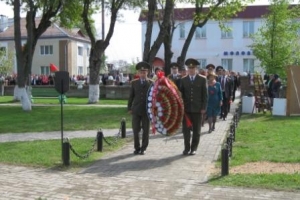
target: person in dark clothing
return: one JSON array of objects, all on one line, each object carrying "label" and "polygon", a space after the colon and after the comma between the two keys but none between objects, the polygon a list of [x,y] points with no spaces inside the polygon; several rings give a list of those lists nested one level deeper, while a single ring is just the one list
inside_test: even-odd
[{"label": "person in dark clothing", "polygon": [[[186,117],[184,117],[183,124],[184,148],[183,155],[195,155],[199,144],[200,139],[201,125],[201,121],[202,117],[206,110],[207,104],[207,82],[206,77],[201,76],[196,73],[196,67],[200,64],[197,60],[190,58],[185,61],[185,64],[188,68],[188,75],[184,76],[181,80],[180,89],[182,96]],[[190,121],[192,125],[192,141],[191,138],[191,130],[187,122]]]},{"label": "person in dark clothing", "polygon": [[[128,111],[132,116],[132,126],[134,137],[134,154],[139,154],[144,155],[148,146],[149,140],[150,121],[147,114],[146,101],[147,103],[147,94],[148,90],[153,82],[151,79],[147,78],[148,72],[150,69],[150,65],[146,62],[140,62],[136,65],[136,69],[138,72],[139,78],[135,79],[131,82],[131,86],[130,93],[128,101]],[[142,128],[142,144],[140,144],[139,134]]]},{"label": "person in dark clothing", "polygon": [[168,75],[168,78],[176,85],[179,90],[180,87],[180,80],[182,76],[179,73],[178,68],[179,70],[179,65],[176,63],[171,63],[170,66],[171,70],[171,74]]},{"label": "person in dark clothing", "polygon": [[273,79],[272,85],[271,88],[272,97],[271,101],[271,105],[273,106],[274,98],[279,98],[279,94],[281,86],[281,79],[280,81],[279,76],[278,74],[274,74]]},{"label": "person in dark clothing", "polygon": [[229,112],[230,104],[232,100],[232,82],[230,78],[226,73],[226,69],[223,69],[222,74],[221,78],[220,76],[220,81],[222,92],[223,102],[221,108],[221,114],[220,118],[224,120],[226,120],[228,112]]}]

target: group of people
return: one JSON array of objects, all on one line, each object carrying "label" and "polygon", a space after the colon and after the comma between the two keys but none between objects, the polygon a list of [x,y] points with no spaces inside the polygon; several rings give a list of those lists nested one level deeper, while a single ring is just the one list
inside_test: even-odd
[{"label": "group of people", "polygon": [[[183,155],[195,155],[200,141],[200,134],[204,121],[207,120],[209,125],[209,133],[215,130],[215,126],[218,116],[225,121],[230,108],[230,104],[235,98],[235,92],[239,86],[238,76],[233,72],[229,72],[221,66],[215,67],[212,63],[206,66],[205,74],[198,71],[199,62],[196,59],[190,58],[185,61],[185,65],[187,68],[186,74],[179,73],[180,66],[176,63],[170,63],[171,74],[166,77],[171,81],[173,81],[179,92],[183,101],[184,113],[182,128],[184,139],[184,144]],[[146,104],[147,102],[147,92],[157,78],[157,75],[152,79],[148,77],[151,66],[146,62],[140,62],[135,66],[138,73],[137,78],[131,81],[131,86],[128,104],[128,111],[132,116],[132,127],[134,135],[134,154],[139,154],[144,155],[148,146],[149,142],[150,121],[147,114]],[[156,68],[156,74],[163,69],[160,68]],[[141,143],[139,134],[142,129],[142,138]]]}]

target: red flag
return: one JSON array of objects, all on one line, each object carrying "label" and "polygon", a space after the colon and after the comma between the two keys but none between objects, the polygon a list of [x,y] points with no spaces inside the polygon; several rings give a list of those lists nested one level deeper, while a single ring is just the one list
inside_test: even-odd
[{"label": "red flag", "polygon": [[189,129],[190,128],[192,127],[192,123],[187,114],[185,112],[184,117],[185,115],[186,125]]},{"label": "red flag", "polygon": [[53,72],[59,71],[58,67],[51,63],[50,64],[50,71]]}]

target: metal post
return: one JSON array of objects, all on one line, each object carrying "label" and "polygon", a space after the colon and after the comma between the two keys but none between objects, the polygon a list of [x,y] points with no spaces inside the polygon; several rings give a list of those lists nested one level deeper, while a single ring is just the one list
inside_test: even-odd
[{"label": "metal post", "polygon": [[62,148],[63,150],[63,165],[65,166],[69,166],[70,164],[70,144],[68,140],[66,141],[64,141],[63,144]]},{"label": "metal post", "polygon": [[97,151],[98,151],[102,152],[103,148],[103,134],[102,130],[101,130],[97,132]]},{"label": "metal post", "polygon": [[234,119],[235,127],[239,126],[238,125],[238,115],[236,111],[234,115]]},{"label": "metal post", "polygon": [[121,134],[122,138],[125,138],[126,136],[126,122],[124,118],[123,118],[121,122]]},{"label": "metal post", "polygon": [[223,149],[222,150],[222,162],[221,175],[224,176],[229,174],[229,163],[228,150],[229,149],[225,148]]},{"label": "metal post", "polygon": [[[62,152],[62,160],[63,158],[63,153],[64,155],[63,146],[63,103],[61,100],[61,138]],[[63,91],[63,87],[64,83],[63,82],[63,78],[61,81],[61,91]]]},{"label": "metal post", "polygon": [[235,140],[235,126],[232,124],[230,127],[230,131],[232,134],[232,138],[234,142]]},{"label": "metal post", "polygon": [[228,138],[227,136],[227,143],[228,155],[230,158],[232,154],[231,150],[232,152],[232,143],[230,135]]}]

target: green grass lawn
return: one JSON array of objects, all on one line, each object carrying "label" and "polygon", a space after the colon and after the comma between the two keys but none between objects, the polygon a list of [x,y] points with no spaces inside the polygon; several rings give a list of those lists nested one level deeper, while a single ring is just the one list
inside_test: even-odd
[{"label": "green grass lawn", "polygon": [[[49,140],[47,141],[13,142],[4,143],[0,143],[0,161],[1,163],[17,165],[22,165],[38,167],[48,167],[61,169],[63,166],[62,159],[62,155],[61,140]],[[103,151],[98,153],[97,148],[97,143],[91,154],[86,158],[78,158],[70,150],[70,165],[69,169],[74,169],[83,167],[91,164],[102,157],[106,153],[117,150],[124,146],[129,139],[115,139],[115,136],[106,138],[111,145],[106,144],[108,143],[103,142]],[[82,156],[86,155],[92,147],[94,143],[96,138],[79,138],[77,139],[71,139],[70,143],[77,153]]]},{"label": "green grass lawn", "polygon": [[[127,100],[123,100],[105,99],[100,99],[98,103],[96,104],[103,105],[127,105]],[[38,104],[55,104],[60,105],[58,98],[35,98],[34,101],[33,105]],[[71,105],[75,104],[80,105],[88,104],[88,98],[80,98],[72,97],[68,98],[67,96],[67,104],[71,104]],[[20,104],[20,102],[13,102],[13,97],[11,96],[0,96],[0,104],[5,104],[9,103]]]},{"label": "green grass lawn", "polygon": [[[242,186],[262,188],[296,190],[300,190],[300,173],[288,174],[230,174],[230,168],[236,166],[242,165],[246,163],[264,161],[278,163],[300,163],[300,137],[299,133],[300,121],[300,117],[275,117],[268,114],[255,114],[253,115],[243,115],[236,131],[236,140],[233,145],[233,154],[230,160],[229,175],[222,177],[213,177],[209,184],[217,185],[236,186]],[[221,165],[220,160],[218,165]]]},{"label": "green grass lawn", "polygon": [[[60,106],[50,106],[34,107],[31,112],[24,112],[21,107],[15,106],[0,106],[0,111],[1,115],[0,122],[0,133],[21,133],[30,132],[53,131],[60,131],[61,115],[61,110]],[[124,117],[126,121],[126,127],[131,129],[131,115],[127,111],[127,107],[106,107],[84,106],[65,106],[63,109],[64,130],[96,130],[100,128],[105,129],[109,129],[120,128],[121,121]]]}]

